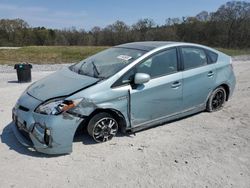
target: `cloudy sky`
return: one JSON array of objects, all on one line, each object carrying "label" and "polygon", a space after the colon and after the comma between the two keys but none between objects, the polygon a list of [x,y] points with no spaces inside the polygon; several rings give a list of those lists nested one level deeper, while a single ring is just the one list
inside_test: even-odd
[{"label": "cloudy sky", "polygon": [[44,26],[50,28],[59,28],[57,29],[75,27],[78,29],[83,28],[87,30],[91,29],[94,26],[98,26],[103,27],[116,21],[116,20],[120,20],[124,21],[128,24],[134,24],[138,19],[145,18],[153,18],[157,24],[163,24],[168,17],[174,17],[191,16],[195,15],[203,10],[209,11],[214,11],[218,9],[218,7],[229,0],[173,0],[169,1],[165,0],[87,0],[73,0],[69,1],[63,0],[0,0],[0,18],[10,18],[8,19],[19,18],[24,19],[31,26]]}]

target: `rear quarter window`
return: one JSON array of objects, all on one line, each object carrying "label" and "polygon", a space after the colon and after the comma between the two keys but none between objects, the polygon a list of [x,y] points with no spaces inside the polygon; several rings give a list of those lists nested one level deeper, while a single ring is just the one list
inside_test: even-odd
[{"label": "rear quarter window", "polygon": [[209,58],[209,63],[211,64],[212,63],[216,63],[218,59],[218,54],[209,50],[207,50],[207,54]]}]

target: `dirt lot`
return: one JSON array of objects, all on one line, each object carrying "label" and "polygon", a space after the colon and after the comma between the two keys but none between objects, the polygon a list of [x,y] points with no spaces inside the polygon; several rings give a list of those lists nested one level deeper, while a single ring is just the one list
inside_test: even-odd
[{"label": "dirt lot", "polygon": [[[22,92],[29,85],[15,83],[16,77],[15,73],[0,73],[0,164],[0,187],[214,187],[250,187],[250,60],[242,61],[238,60],[233,62],[237,78],[237,86],[233,98],[228,102],[223,110],[215,113],[208,113],[204,112],[178,121],[137,133],[136,136],[120,136],[115,138],[110,142],[102,144],[94,144],[88,136],[79,137],[73,144],[73,154],[54,157],[47,156],[36,152],[30,151],[18,143],[11,130],[11,109]],[[52,72],[33,72],[33,80],[37,80]]]}]

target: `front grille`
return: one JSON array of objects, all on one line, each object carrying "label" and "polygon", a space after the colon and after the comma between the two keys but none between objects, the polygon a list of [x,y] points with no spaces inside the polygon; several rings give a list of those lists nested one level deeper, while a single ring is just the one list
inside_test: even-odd
[{"label": "front grille", "polygon": [[19,107],[20,110],[27,112],[29,111],[29,109],[21,105]]},{"label": "front grille", "polygon": [[33,142],[31,140],[28,132],[21,128],[19,128],[18,124],[22,124],[19,122],[15,122],[15,125],[22,136],[26,138],[28,141]]}]

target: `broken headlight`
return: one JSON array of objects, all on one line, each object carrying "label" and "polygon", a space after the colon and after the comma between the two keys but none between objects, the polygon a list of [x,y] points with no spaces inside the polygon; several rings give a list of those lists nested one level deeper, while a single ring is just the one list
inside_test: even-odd
[{"label": "broken headlight", "polygon": [[55,99],[47,102],[38,106],[35,111],[36,112],[41,114],[52,115],[57,115],[65,111],[67,111],[75,107],[82,99],[69,100],[65,100],[61,98],[57,99]]}]

